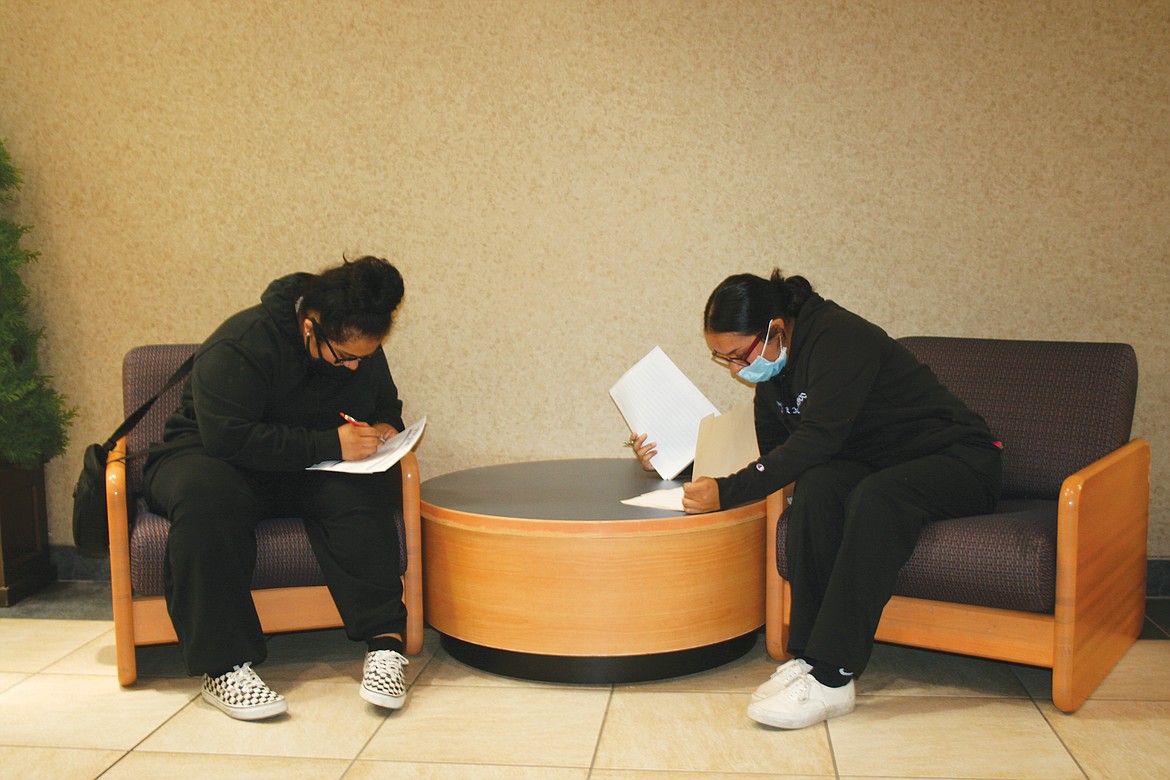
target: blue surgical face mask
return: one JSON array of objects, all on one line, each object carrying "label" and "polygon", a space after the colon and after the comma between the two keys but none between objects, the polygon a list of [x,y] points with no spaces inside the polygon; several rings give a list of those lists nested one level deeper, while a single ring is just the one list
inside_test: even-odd
[{"label": "blue surgical face mask", "polygon": [[[764,358],[764,354],[768,342],[766,338],[759,354],[751,363],[738,371],[737,376],[746,381],[753,383],[758,383],[767,381],[778,375],[786,365],[787,357],[787,349],[782,345],[776,361],[769,361]],[[771,328],[773,320],[768,323],[769,338]]]}]

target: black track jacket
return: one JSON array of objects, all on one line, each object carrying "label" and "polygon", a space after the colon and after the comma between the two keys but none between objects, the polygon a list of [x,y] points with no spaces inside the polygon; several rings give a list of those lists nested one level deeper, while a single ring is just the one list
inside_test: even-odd
[{"label": "black track jacket", "polygon": [[177,450],[202,446],[208,454],[245,469],[269,471],[298,471],[323,460],[337,460],[342,457],[337,429],[343,423],[340,412],[369,423],[386,422],[402,431],[401,404],[383,350],[351,371],[308,356],[294,307],[307,274],[293,274],[273,281],[261,297],[261,303],[227,319],[199,348],[178,409],[166,420],[163,444],[152,447],[151,458]]},{"label": "black track jacket", "polygon": [[880,469],[939,451],[966,439],[992,443],[986,422],[943,386],[931,371],[881,328],[814,294],[802,307],[796,319],[786,366],[777,377],[756,386],[754,417],[761,458],[736,473],[717,480],[722,509],[761,499],[798,478],[806,469],[833,459],[853,460]]}]

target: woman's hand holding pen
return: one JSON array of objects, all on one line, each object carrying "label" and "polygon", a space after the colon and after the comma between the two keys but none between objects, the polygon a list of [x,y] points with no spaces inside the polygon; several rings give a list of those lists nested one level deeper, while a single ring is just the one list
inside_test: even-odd
[{"label": "woman's hand holding pen", "polygon": [[384,440],[384,433],[381,427],[390,427],[383,423],[379,423],[374,426],[358,421],[342,412],[341,416],[347,421],[338,428],[338,433],[343,461],[361,460],[375,453]]},{"label": "woman's hand holding pen", "polygon": [[378,423],[374,423],[372,427],[379,431],[381,441],[383,442],[400,432],[388,423],[380,422]]},{"label": "woman's hand holding pen", "polygon": [[367,425],[359,426],[347,423],[338,428],[338,433],[343,461],[360,460],[374,454],[382,443],[382,436],[376,428]]},{"label": "woman's hand holding pen", "polygon": [[632,436],[624,445],[633,448],[635,456],[637,457],[645,471],[654,471],[654,466],[649,462],[657,453],[656,446],[656,442],[646,442],[647,434],[641,434],[636,436]]}]

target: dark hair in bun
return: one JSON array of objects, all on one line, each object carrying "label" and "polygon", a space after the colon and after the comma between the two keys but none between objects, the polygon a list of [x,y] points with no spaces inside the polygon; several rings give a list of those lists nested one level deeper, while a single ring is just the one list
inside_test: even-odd
[{"label": "dark hair in bun", "polygon": [[771,320],[781,317],[795,317],[814,292],[812,285],[802,276],[783,277],[779,269],[774,269],[769,279],[751,274],[739,274],[728,277],[710,295],[704,310],[704,328],[705,332],[751,335],[761,332]]},{"label": "dark hair in bun", "polygon": [[344,258],[342,265],[331,268],[308,279],[302,289],[301,311],[314,311],[319,314],[321,334],[323,338],[343,341],[358,336],[382,338],[389,332],[392,322],[392,315],[404,296],[404,285],[402,276],[392,264],[383,259],[371,256],[364,256],[352,261]]}]

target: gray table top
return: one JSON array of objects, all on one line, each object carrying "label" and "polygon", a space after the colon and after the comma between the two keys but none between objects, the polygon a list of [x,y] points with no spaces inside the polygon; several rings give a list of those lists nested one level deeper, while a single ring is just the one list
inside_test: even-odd
[{"label": "gray table top", "polygon": [[421,486],[421,501],[446,509],[488,516],[571,521],[631,520],[678,517],[684,513],[625,505],[619,502],[649,491],[681,486],[685,480],[662,481],[654,472],[645,472],[633,457],[606,459],[576,459],[524,462],[468,469],[425,480]]}]

